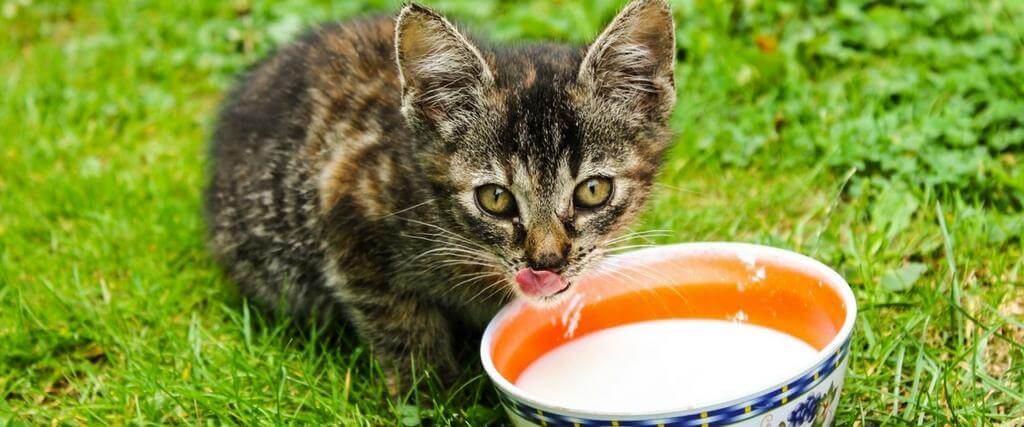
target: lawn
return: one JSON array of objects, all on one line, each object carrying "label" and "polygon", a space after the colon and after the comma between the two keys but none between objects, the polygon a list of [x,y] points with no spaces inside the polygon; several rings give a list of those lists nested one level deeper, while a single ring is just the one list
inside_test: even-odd
[{"label": "lawn", "polygon": [[[674,121],[678,137],[641,228],[671,230],[660,242],[720,240],[756,242],[813,255],[840,271],[854,287],[861,309],[837,425],[1023,425],[1024,416],[1024,0],[886,0],[677,0],[679,105]],[[0,271],[0,424],[294,423],[479,425],[504,423],[490,385],[473,368],[456,389],[388,398],[367,350],[350,337],[325,338],[325,333],[270,320],[246,304],[205,251],[199,196],[205,180],[205,145],[217,104],[235,74],[310,24],[371,11],[397,11],[398,1],[315,1],[247,2],[0,0]],[[447,0],[427,2],[482,34],[504,40],[556,39],[585,43],[622,4],[616,0],[497,2]]]}]

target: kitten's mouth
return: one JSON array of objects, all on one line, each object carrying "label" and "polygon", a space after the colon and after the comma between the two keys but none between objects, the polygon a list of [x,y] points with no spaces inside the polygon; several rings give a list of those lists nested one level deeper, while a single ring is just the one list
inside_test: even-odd
[{"label": "kitten's mouth", "polygon": [[550,296],[550,297],[554,297],[562,294],[569,290],[570,286],[571,288],[571,283],[567,282],[566,282],[565,286],[560,290],[551,295]]},{"label": "kitten's mouth", "polygon": [[560,294],[568,290],[570,286],[569,282],[559,274],[551,271],[543,270],[538,271],[529,268],[525,268],[516,273],[515,280],[520,290],[529,297],[544,299],[550,298]]}]

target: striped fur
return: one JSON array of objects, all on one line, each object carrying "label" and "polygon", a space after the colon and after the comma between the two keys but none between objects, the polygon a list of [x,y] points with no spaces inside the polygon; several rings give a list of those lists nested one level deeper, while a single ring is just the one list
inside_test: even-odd
[{"label": "striped fur", "polygon": [[[452,331],[479,328],[516,290],[513,274],[523,267],[541,268],[537,254],[561,251],[562,275],[572,283],[601,258],[605,244],[633,220],[643,206],[670,136],[666,121],[674,101],[673,19],[663,0],[632,1],[590,48],[541,43],[502,47],[471,40],[436,12],[413,4],[403,9],[397,20],[387,17],[366,18],[323,26],[281,49],[249,71],[226,100],[213,137],[211,180],[205,196],[211,249],[246,295],[266,307],[279,307],[294,316],[334,325],[351,324],[398,379],[407,378],[411,359],[450,375],[459,369],[451,347],[464,338]],[[499,219],[480,211],[474,199],[474,187],[492,182],[512,190],[521,210],[514,220]],[[574,186],[593,175],[614,179],[614,192],[607,206],[587,211],[571,206]],[[565,294],[535,302],[549,303]]]}]

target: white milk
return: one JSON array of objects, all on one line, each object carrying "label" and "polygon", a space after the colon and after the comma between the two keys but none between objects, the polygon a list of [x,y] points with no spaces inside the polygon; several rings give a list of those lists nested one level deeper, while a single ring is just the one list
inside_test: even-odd
[{"label": "white milk", "polygon": [[802,372],[813,364],[818,351],[799,339],[769,328],[736,322],[712,320],[679,319],[634,323],[592,333],[569,342],[549,352],[530,365],[515,384],[537,400],[574,409],[608,412],[651,412],[695,407],[726,402],[780,383]]}]

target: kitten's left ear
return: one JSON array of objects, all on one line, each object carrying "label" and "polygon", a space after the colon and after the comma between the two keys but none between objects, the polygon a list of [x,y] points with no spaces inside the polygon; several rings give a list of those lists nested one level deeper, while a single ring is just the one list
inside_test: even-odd
[{"label": "kitten's left ear", "polygon": [[619,14],[588,49],[579,69],[578,80],[592,95],[625,111],[641,111],[655,118],[666,119],[674,104],[676,95],[674,83],[675,49],[675,27],[670,7],[665,0],[633,0]]},{"label": "kitten's left ear", "polygon": [[445,18],[425,7],[412,3],[403,8],[396,22],[395,47],[403,94],[403,113],[411,120],[427,119],[435,123],[475,108],[479,108],[486,90],[493,86],[494,80],[493,74],[478,49]]}]

